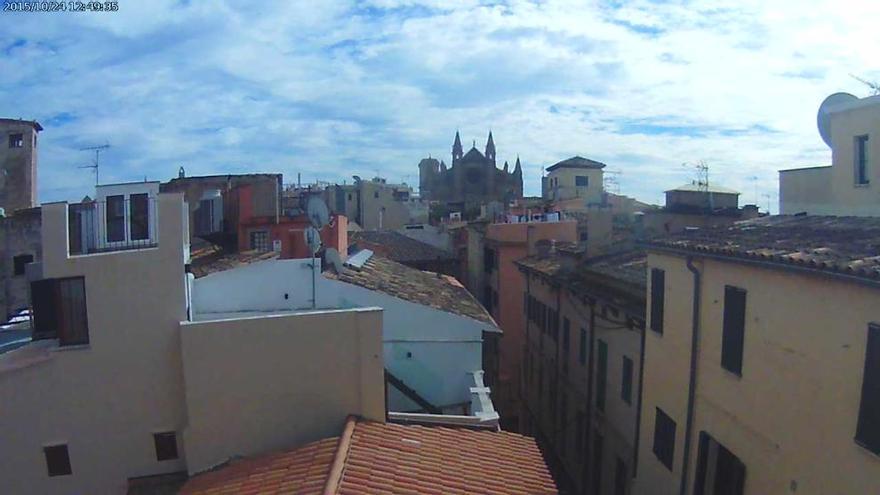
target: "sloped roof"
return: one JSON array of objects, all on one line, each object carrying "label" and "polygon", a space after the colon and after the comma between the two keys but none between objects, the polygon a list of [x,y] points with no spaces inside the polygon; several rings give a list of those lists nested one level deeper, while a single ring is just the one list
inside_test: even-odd
[{"label": "sloped roof", "polygon": [[322,495],[329,470],[334,458],[338,443],[338,438],[328,438],[308,444],[296,450],[271,454],[257,458],[236,460],[216,470],[204,473],[189,480],[181,490],[179,494],[230,495],[295,493],[299,495]]},{"label": "sloped roof", "polygon": [[648,247],[671,249],[742,259],[774,263],[784,267],[798,268],[876,281],[880,281],[880,217],[797,216],[779,215],[756,218],[718,227],[692,230],[653,239],[647,242]]},{"label": "sloped roof", "polygon": [[600,169],[605,168],[606,164],[579,156],[575,156],[559,162],[551,166],[546,168],[546,171],[553,171],[562,168],[596,169]]},{"label": "sloped roof", "polygon": [[255,262],[279,258],[279,253],[274,251],[267,251],[267,252],[252,250],[237,252],[228,252],[212,247],[207,247],[195,250],[191,254],[191,261],[190,268],[195,277],[199,278],[209,274],[244,266]]},{"label": "sloped roof", "polygon": [[466,161],[474,159],[485,160],[485,156],[475,147],[473,147],[463,156],[462,161]]},{"label": "sloped roof", "polygon": [[[429,261],[446,261],[456,259],[453,254],[421,241],[414,239],[396,231],[383,231],[372,230],[368,231],[355,231],[349,232],[350,243],[372,244],[381,247],[380,252],[384,253],[386,257],[401,263]],[[365,245],[358,247],[374,249],[371,245]]]},{"label": "sloped roof", "polygon": [[350,417],[341,437],[322,440],[296,450],[244,460],[219,470],[194,477],[185,485],[180,493],[189,495],[232,494],[331,493],[341,495],[404,494],[510,494],[537,495],[558,493],[542,455],[534,439],[514,433],[445,426],[406,425],[359,420]]},{"label": "sloped roof", "polygon": [[446,275],[415,269],[381,256],[373,255],[358,269],[345,265],[341,273],[325,272],[325,276],[368,289],[382,292],[395,297],[443,311],[471,318],[497,327],[496,323],[486,310],[474,297],[471,293],[454,278]]}]

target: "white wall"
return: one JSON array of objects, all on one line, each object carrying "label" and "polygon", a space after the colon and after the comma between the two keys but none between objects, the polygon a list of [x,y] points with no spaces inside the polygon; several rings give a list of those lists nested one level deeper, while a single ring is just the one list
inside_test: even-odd
[{"label": "white wall", "polygon": [[[470,401],[467,372],[482,370],[482,331],[495,328],[485,323],[340,281],[328,279],[319,274],[317,281],[319,307],[383,307],[383,334],[385,367],[435,405],[459,404]],[[213,274],[195,280],[192,297],[196,320],[213,317],[231,317],[231,312],[258,311],[270,312],[309,307],[311,295],[311,270],[304,268],[311,260],[269,260]],[[412,410],[412,404],[407,400],[389,402],[389,410]]]}]

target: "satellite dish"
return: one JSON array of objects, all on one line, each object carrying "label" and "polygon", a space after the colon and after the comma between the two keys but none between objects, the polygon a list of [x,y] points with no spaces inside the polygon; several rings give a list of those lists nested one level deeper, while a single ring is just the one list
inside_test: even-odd
[{"label": "satellite dish", "polygon": [[817,126],[821,137],[826,144],[831,148],[831,141],[830,118],[829,109],[840,104],[851,101],[858,100],[856,96],[848,93],[838,92],[827,97],[822,103],[819,108],[817,116]]},{"label": "satellite dish", "polygon": [[317,229],[320,229],[329,223],[329,211],[325,202],[319,196],[311,196],[308,200],[306,209],[309,220],[312,226]]},{"label": "satellite dish", "polygon": [[309,249],[313,257],[320,248],[322,244],[319,231],[314,227],[307,227],[304,231],[305,242]]}]

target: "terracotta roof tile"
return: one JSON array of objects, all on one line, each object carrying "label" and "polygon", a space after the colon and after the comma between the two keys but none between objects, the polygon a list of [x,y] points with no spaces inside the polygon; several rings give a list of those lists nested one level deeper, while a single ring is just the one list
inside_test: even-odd
[{"label": "terracotta roof tile", "polygon": [[670,249],[767,262],[775,264],[831,273],[876,281],[880,280],[880,218],[870,217],[791,216],[777,215],[748,220],[721,227],[694,230],[652,239],[647,243],[650,248]]},{"label": "terracotta roof tile", "polygon": [[376,290],[398,298],[462,316],[473,318],[497,328],[497,324],[485,309],[464,286],[454,278],[449,276],[415,269],[381,256],[374,255],[360,268],[353,268],[346,265],[341,273],[325,272],[325,276],[372,290]]},{"label": "terracotta roof tile", "polygon": [[328,478],[337,447],[347,445],[347,451],[341,451],[342,473],[334,493],[341,495],[412,495],[482,494],[527,495],[557,494],[556,487],[534,439],[513,433],[442,426],[426,426],[357,421],[346,441],[333,438],[309,444],[297,450],[238,461],[220,469],[194,477],[184,487],[180,493],[193,495],[255,493],[273,495],[285,493],[309,494],[323,492],[325,485],[334,485]]},{"label": "terracotta roof tile", "polygon": [[414,239],[396,231],[377,231],[365,231],[351,232],[349,235],[351,243],[356,244],[361,249],[368,249],[377,250],[372,246],[381,246],[382,254],[395,261],[402,263],[428,261],[447,261],[456,259],[453,254],[421,241]]}]

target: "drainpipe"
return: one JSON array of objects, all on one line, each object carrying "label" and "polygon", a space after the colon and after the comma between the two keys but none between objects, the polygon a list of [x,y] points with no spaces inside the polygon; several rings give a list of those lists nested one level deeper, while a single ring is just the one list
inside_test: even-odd
[{"label": "drainpipe", "polygon": [[641,431],[642,403],[643,399],[643,392],[645,357],[645,342],[647,329],[643,323],[640,332],[639,370],[639,383],[636,414],[635,435],[633,458],[633,462],[632,479],[637,477],[639,457],[639,446]]},{"label": "drainpipe", "polygon": [[693,293],[691,354],[690,363],[687,414],[683,454],[684,454],[679,494],[685,495],[686,491],[689,467],[689,460],[693,423],[697,375],[697,368],[699,333],[701,274],[693,263],[693,256],[688,256],[686,262],[687,269],[693,274]]},{"label": "drainpipe", "polygon": [[[585,473],[582,493],[587,493],[587,486],[589,482],[596,475],[593,472],[593,459],[592,440],[593,436],[592,413],[593,408],[592,399],[594,372],[594,361],[593,356],[596,328],[596,320],[595,316],[596,308],[596,302],[590,303],[590,317],[589,342],[587,356],[587,390],[586,431],[585,448],[587,455],[587,469],[583,471]],[[585,475],[589,472],[589,476]]]}]

